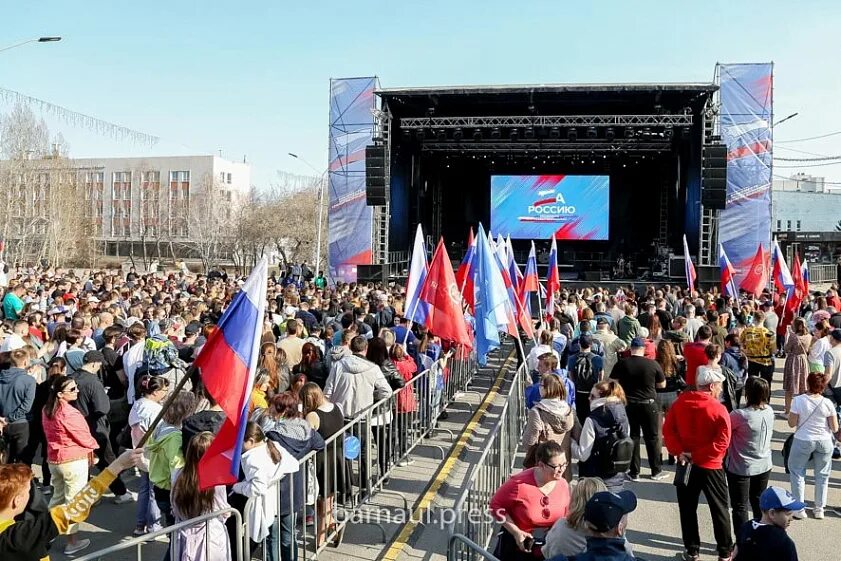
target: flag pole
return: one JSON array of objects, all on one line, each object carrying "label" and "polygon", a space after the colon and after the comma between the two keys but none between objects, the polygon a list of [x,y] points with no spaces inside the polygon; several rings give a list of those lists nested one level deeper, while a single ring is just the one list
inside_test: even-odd
[{"label": "flag pole", "polygon": [[143,448],[147,441],[151,436],[159,423],[163,420],[163,417],[171,405],[175,398],[180,392],[190,378],[185,370],[185,374],[175,387],[174,389],[166,399],[161,409],[135,448]]}]

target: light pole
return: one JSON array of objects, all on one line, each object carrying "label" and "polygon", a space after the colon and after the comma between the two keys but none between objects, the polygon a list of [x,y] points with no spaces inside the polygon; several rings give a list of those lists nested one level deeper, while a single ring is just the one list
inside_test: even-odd
[{"label": "light pole", "polygon": [[40,43],[56,42],[62,39],[60,36],[45,36],[43,37],[33,38],[15,44],[0,48],[0,52],[6,51],[18,47],[31,43],[37,42]]},{"label": "light pole", "polygon": [[294,153],[289,152],[288,155],[302,162],[315,172],[319,177],[318,210],[317,239],[316,244],[315,267],[315,274],[317,278],[320,271],[321,243],[322,233],[324,198],[324,192],[325,176],[329,168],[324,170],[323,172],[319,172],[315,167],[306,160]]}]

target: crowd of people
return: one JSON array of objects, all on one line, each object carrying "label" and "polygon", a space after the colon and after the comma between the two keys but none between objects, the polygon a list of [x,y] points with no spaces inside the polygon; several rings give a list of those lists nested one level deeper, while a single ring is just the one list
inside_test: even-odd
[{"label": "crowd of people", "polygon": [[[565,294],[559,310],[538,328],[537,343],[523,359],[533,378],[524,398],[529,409],[522,444],[525,454],[524,468],[499,489],[489,507],[502,526],[494,554],[501,559],[634,559],[631,545],[623,538],[629,512],[637,505],[626,485],[642,476],[641,449],[644,443],[651,481],[674,478],[685,560],[699,560],[701,544],[698,517],[699,498],[703,492],[709,506],[719,560],[797,560],[796,548],[785,532],[792,519],[806,519],[805,475],[810,466],[814,471],[814,500],[810,515],[819,521],[825,516],[832,457],[841,457],[837,445],[841,390],[841,299],[835,285],[826,292],[811,294],[796,311],[785,307],[785,296],[768,291],[757,297],[744,294],[737,300],[712,293],[692,293],[669,286],[641,291],[589,289]],[[773,464],[771,446],[775,416],[786,420],[793,430],[784,447],[784,466],[790,475],[790,491],[768,485]],[[775,412],[770,405],[775,358],[783,358],[784,407]],[[664,464],[675,465],[674,476],[663,469]]]},{"label": "crowd of people", "polygon": [[[357,414],[406,385],[421,371],[437,366],[444,376],[452,349],[425,328],[405,319],[403,287],[350,284],[331,285],[302,271],[269,278],[264,333],[244,441],[240,481],[232,486],[200,490],[198,466],[225,417],[191,365],[243,281],[222,272],[193,276],[182,272],[155,274],[30,269],[11,276],[2,298],[3,331],[0,346],[0,423],[4,471],[0,476],[0,559],[39,559],[59,534],[65,534],[64,553],[75,556],[91,544],[75,531],[90,509],[66,509],[82,496],[111,492],[116,503],[136,506],[136,537],[182,521],[255,502],[248,525],[254,548],[265,543],[267,559],[297,559],[296,531],[313,518],[319,545],[335,530],[335,494],[373,478],[368,472],[353,482],[342,460],[331,464],[324,457],[342,457],[334,436]],[[697,559],[700,545],[697,517],[698,497],[703,491],[710,505],[720,559],[730,559],[736,541],[737,560],[759,559],[772,534],[781,544],[791,517],[805,519],[804,480],[809,462],[815,471],[814,519],[824,517],[841,388],[841,305],[836,288],[811,298],[793,318],[773,293],[738,301],[667,287],[640,292],[593,289],[560,293],[563,302],[549,321],[539,322],[537,340],[522,359],[532,373],[527,427],[523,438],[526,468],[500,489],[490,505],[504,527],[497,547],[501,559],[560,558],[625,559],[633,553],[623,534],[636,501],[625,486],[642,476],[641,443],[645,445],[651,480],[669,478],[663,464],[678,464],[684,480],[676,487],[686,559]],[[407,430],[386,430],[418,410],[418,395],[402,390],[392,412],[374,417],[363,453],[377,456],[361,463],[384,476],[396,461],[406,463]],[[787,449],[792,493],[768,486],[774,413],[769,404],[774,358],[784,354],[785,417],[795,431]],[[182,559],[232,559],[231,523],[222,513],[200,531],[187,528],[175,534]],[[274,495],[269,484],[285,474],[298,479],[298,460],[317,451],[319,494],[311,510],[297,493]],[[129,491],[119,472],[137,466],[138,492]]]},{"label": "crowd of people", "polygon": [[[244,440],[241,480],[231,488],[199,489],[197,465],[224,421],[224,413],[202,385],[200,374],[191,366],[243,281],[221,272],[195,276],[182,272],[140,275],[132,268],[124,275],[112,271],[24,270],[12,275],[2,297],[2,341],[0,345],[0,426],[3,464],[20,467],[16,477],[32,479],[30,504],[20,513],[12,486],[5,492],[0,480],[0,513],[13,513],[7,524],[36,516],[39,502],[49,501],[50,513],[70,504],[94,482],[100,495],[105,483],[117,504],[136,505],[135,538],[188,519],[231,508],[243,511],[249,498],[259,506],[248,513],[253,548],[265,544],[267,559],[297,559],[296,535],[302,524],[314,524],[317,544],[335,534],[335,493],[344,497],[351,485],[364,486],[373,473],[352,479],[336,439],[325,445],[347,422],[430,367],[445,377],[451,349],[423,327],[405,321],[401,289],[345,284],[328,288],[322,274],[316,278],[304,265],[269,278],[264,332]],[[373,444],[362,447],[381,478],[395,464],[406,465],[412,461],[405,453],[411,426],[405,418],[418,411],[417,395],[408,387],[397,398],[393,415],[380,415],[366,428]],[[182,560],[231,560],[233,525],[222,514],[202,528],[179,531],[176,537]],[[63,552],[72,557],[89,547],[91,541],[80,537],[75,524],[60,524],[41,538],[22,543],[0,519],[0,559],[40,559],[58,534],[65,534]],[[318,450],[318,496],[303,515],[303,481],[298,460]],[[137,492],[129,491],[120,473],[129,465],[116,457],[123,450],[144,450],[140,457],[131,456],[139,479]],[[288,473],[294,478],[294,493],[279,493],[269,484]]]}]

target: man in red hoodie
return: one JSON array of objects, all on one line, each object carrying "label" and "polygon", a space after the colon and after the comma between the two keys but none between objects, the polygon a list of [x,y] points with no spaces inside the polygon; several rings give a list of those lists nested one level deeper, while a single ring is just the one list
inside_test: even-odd
[{"label": "man in red hoodie", "polygon": [[663,430],[664,441],[670,454],[677,457],[681,465],[690,464],[688,483],[676,485],[682,535],[685,548],[683,560],[694,561],[699,557],[700,541],[697,512],[700,493],[703,492],[709,505],[720,560],[729,560],[733,546],[730,515],[728,507],[728,491],[723,462],[731,437],[730,417],[726,409],[719,400],[725,378],[722,372],[703,365],[698,367],[695,383],[697,390],[682,393],[670,409],[665,419]]}]

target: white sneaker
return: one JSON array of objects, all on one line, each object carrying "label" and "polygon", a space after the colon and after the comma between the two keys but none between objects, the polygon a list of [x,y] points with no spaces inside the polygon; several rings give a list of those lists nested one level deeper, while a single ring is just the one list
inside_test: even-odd
[{"label": "white sneaker", "polygon": [[824,519],[824,509],[822,508],[815,508],[813,511],[813,517],[816,519]]},{"label": "white sneaker", "polygon": [[135,502],[137,499],[137,494],[131,491],[127,491],[125,494],[115,497],[114,502],[117,504],[123,504],[131,502]]},{"label": "white sneaker", "polygon": [[805,510],[799,510],[793,514],[793,518],[799,520],[806,519],[807,517]]},{"label": "white sneaker", "polygon": [[67,544],[64,550],[64,554],[68,556],[72,556],[89,547],[91,543],[89,539],[83,539],[73,544]]}]

